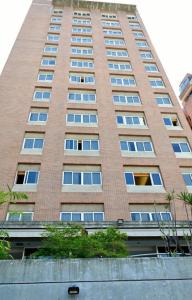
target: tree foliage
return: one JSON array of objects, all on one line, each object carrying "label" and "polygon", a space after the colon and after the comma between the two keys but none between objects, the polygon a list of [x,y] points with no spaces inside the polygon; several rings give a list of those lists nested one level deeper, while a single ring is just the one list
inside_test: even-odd
[{"label": "tree foliage", "polygon": [[28,197],[25,193],[21,192],[16,192],[12,191],[10,187],[8,185],[8,191],[0,191],[0,205],[5,204],[3,203],[15,202],[19,200],[27,200],[28,198]]},{"label": "tree foliage", "polygon": [[88,235],[84,228],[78,225],[73,225],[69,224],[65,227],[60,228],[56,227],[47,227],[46,232],[44,235],[44,240],[41,248],[32,255],[35,257],[39,257],[50,256],[53,258],[82,258],[105,257],[126,257],[128,253],[126,242],[127,238],[125,234],[120,233],[120,231],[114,228],[109,228],[103,231],[100,231],[93,234]]}]

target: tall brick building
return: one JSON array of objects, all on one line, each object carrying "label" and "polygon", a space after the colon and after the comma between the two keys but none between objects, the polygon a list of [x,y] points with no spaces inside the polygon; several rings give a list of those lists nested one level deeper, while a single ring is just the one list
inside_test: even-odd
[{"label": "tall brick building", "polygon": [[[122,230],[128,232],[130,243],[134,253],[155,251],[157,244],[162,245],[156,220],[169,221],[173,217],[172,212],[167,210],[165,198],[166,193],[174,189],[176,193],[192,190],[192,148],[191,131],[143,23],[134,5],[94,2],[96,1],[48,0],[34,0],[10,55],[1,77],[0,88],[1,97],[0,128],[1,143],[0,148],[0,185],[5,189],[7,184],[15,191],[22,191],[28,193],[30,199],[0,208],[0,218],[9,232],[15,249],[32,248],[38,241],[45,221],[81,221],[90,230],[116,224],[117,219],[122,222]],[[186,220],[182,202],[178,202],[176,207],[178,220]],[[154,211],[154,201],[157,207]]]},{"label": "tall brick building", "polygon": [[186,75],[182,81],[180,85],[180,98],[182,102],[184,112],[187,119],[191,128],[192,128],[192,74],[186,74]]}]

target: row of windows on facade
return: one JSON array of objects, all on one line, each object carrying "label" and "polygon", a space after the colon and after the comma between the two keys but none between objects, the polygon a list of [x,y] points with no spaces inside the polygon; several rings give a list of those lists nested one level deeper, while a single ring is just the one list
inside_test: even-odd
[{"label": "row of windows on facade", "polygon": [[[146,167],[138,168],[139,172],[130,170],[135,168],[128,167],[129,171],[125,171],[124,174],[125,182],[127,186],[138,186],[142,187],[145,186],[150,187],[148,186],[155,187],[164,187],[163,183],[159,169],[155,167],[151,167],[149,172]],[[63,186],[67,185],[84,186],[98,186],[98,185],[102,186],[102,171],[72,171],[68,170],[63,172],[62,181]],[[33,169],[33,166],[31,166],[32,169],[19,171],[17,173],[15,181],[15,185],[37,185],[39,180],[40,172],[41,171]],[[186,186],[192,187],[192,168],[189,172],[187,169],[182,174]],[[41,167],[38,164],[38,169]],[[154,188],[154,192],[156,191]],[[24,169],[25,167],[21,168]],[[144,192],[143,190],[140,191]],[[20,164],[19,167],[20,170]]]},{"label": "row of windows on facade", "polygon": [[[89,222],[101,222],[105,220],[103,212],[61,212],[60,215],[60,220],[66,222],[82,222],[80,221]],[[166,221],[170,221],[172,220],[172,216],[170,212],[131,212],[131,219],[132,221],[143,222],[149,222]],[[6,219],[7,221],[16,222],[26,222],[33,221],[34,213],[32,212],[8,212]]]},{"label": "row of windows on facade", "polygon": [[[69,102],[80,103],[86,103],[90,104],[92,103],[96,103],[96,91],[92,90],[93,91],[83,90],[69,90],[68,96],[67,99]],[[141,105],[142,103],[141,99],[138,92],[120,92],[118,93],[113,93],[112,100],[114,104],[123,105]],[[45,102],[49,102],[51,99],[52,94],[51,89],[52,88],[35,88],[35,91],[33,96],[33,100],[36,101]],[[157,105],[162,106],[173,106],[172,102],[168,94],[159,94],[155,93],[155,98]]]}]

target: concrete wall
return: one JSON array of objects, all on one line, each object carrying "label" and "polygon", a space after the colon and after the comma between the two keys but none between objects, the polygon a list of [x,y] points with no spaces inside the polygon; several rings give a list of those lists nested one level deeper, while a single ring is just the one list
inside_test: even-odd
[{"label": "concrete wall", "polygon": [[[0,261],[0,300],[45,300],[66,300],[70,299],[81,300],[140,300],[151,299],[162,300],[192,300],[192,258],[144,258],[136,259],[130,258],[124,259],[87,259],[53,260]],[[79,295],[68,295],[68,287],[72,285],[77,285],[80,289]]]}]

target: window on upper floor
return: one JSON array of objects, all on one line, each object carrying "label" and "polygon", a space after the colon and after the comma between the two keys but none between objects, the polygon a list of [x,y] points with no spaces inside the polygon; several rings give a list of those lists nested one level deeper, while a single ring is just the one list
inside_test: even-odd
[{"label": "window on upper floor", "polygon": [[108,19],[116,19],[117,17],[117,15],[116,14],[104,13],[100,16],[103,18]]},{"label": "window on upper floor", "polygon": [[15,222],[21,222],[32,221],[33,219],[33,213],[31,212],[8,212],[7,214],[6,221]]},{"label": "window on upper floor", "polygon": [[137,22],[129,22],[129,27],[132,29],[140,29],[141,27],[139,23]]},{"label": "window on upper floor", "polygon": [[140,51],[140,56],[142,59],[149,60],[153,59],[153,56],[151,52],[149,51]]},{"label": "window on upper floor", "polygon": [[42,125],[46,124],[48,117],[48,109],[44,108],[31,108],[28,119],[28,123],[30,123],[32,125]]},{"label": "window on upper floor", "polygon": [[71,49],[71,53],[75,55],[84,55],[82,56],[87,55],[93,55],[93,48],[90,48],[86,47],[88,48],[83,47],[85,48],[81,47],[72,47]]},{"label": "window on upper floor", "polygon": [[90,69],[94,68],[94,64],[93,60],[87,60],[83,59],[85,60],[75,59],[71,59],[71,67],[80,68],[90,68]]},{"label": "window on upper floor", "polygon": [[72,27],[72,33],[83,33],[84,34],[88,33],[92,33],[92,28],[90,27]]},{"label": "window on upper floor", "polygon": [[128,51],[126,50],[117,50],[113,49],[115,50],[111,49],[107,49],[107,53],[106,51],[107,56],[120,57],[126,57],[130,56],[128,55]]},{"label": "window on upper floor", "polygon": [[58,47],[53,45],[46,45],[44,48],[44,52],[49,53],[57,53],[58,51]]},{"label": "window on upper floor", "polygon": [[191,148],[188,142],[187,138],[177,138],[171,137],[170,139],[172,146],[173,150],[175,153],[176,157],[181,158],[192,158],[192,155]]},{"label": "window on upper floor", "polygon": [[84,103],[95,103],[96,101],[96,93],[93,89],[93,91],[80,90],[69,90],[68,96],[68,100],[69,102]]},{"label": "window on upper floor", "polygon": [[165,127],[170,130],[181,130],[182,128],[178,117],[177,114],[162,114],[162,117]]},{"label": "window on upper floor", "polygon": [[75,18],[72,20],[73,24],[82,25],[91,25],[91,20],[87,19],[79,19]]},{"label": "window on upper floor", "polygon": [[53,14],[60,15],[64,14],[63,13],[63,10],[59,8],[55,8],[53,11]]},{"label": "window on upper floor", "polygon": [[145,48],[149,47],[148,43],[146,42],[148,41],[140,40],[136,40],[136,45],[141,48]]},{"label": "window on upper floor", "polygon": [[137,16],[135,15],[127,15],[128,20],[137,20]]},{"label": "window on upper floor", "polygon": [[152,157],[156,156],[154,154],[154,150],[152,142],[150,137],[146,136],[120,136],[120,148],[123,156],[131,156],[135,157],[137,156]]},{"label": "window on upper floor", "polygon": [[117,30],[113,29],[115,30],[111,29],[103,29],[103,34],[106,35],[114,35],[121,36],[122,35],[122,31],[121,30]]},{"label": "window on upper floor", "polygon": [[55,25],[51,24],[49,28],[49,31],[60,31],[61,27],[60,25]]},{"label": "window on upper floor", "polygon": [[72,192],[77,192],[81,191],[88,192],[101,192],[102,190],[102,179],[101,166],[99,165],[64,165],[62,185],[62,191],[67,192],[65,191]]},{"label": "window on upper floor", "polygon": [[119,27],[120,25],[121,24],[117,21],[102,21],[101,23],[103,27]]},{"label": "window on upper floor", "polygon": [[105,40],[105,45],[109,45],[120,46],[125,46],[125,41],[122,39],[109,39],[105,38],[104,42]]},{"label": "window on upper floor", "polygon": [[40,170],[40,165],[38,164],[20,164],[19,162],[17,169],[14,185],[12,190],[15,191],[29,191],[33,192],[36,191],[37,186],[39,178]]},{"label": "window on upper floor", "polygon": [[129,86],[134,87],[136,86],[136,82],[134,76],[125,76],[115,75],[111,75],[110,77],[110,81],[113,87],[114,86]]},{"label": "window on upper floor", "polygon": [[108,61],[108,67],[110,70],[114,70],[127,71],[132,71],[132,67],[130,62],[126,62]]},{"label": "window on upper floor", "polygon": [[136,38],[144,38],[144,35],[142,31],[133,31],[133,36]]},{"label": "window on upper floor", "polygon": [[146,63],[144,64],[145,70],[145,71],[150,73],[153,72],[151,73],[155,73],[159,72],[159,71],[156,64],[154,63]]},{"label": "window on upper floor", "polygon": [[35,101],[47,102],[50,101],[51,97],[51,88],[42,88],[36,87],[34,92],[33,99]]},{"label": "window on upper floor", "polygon": [[158,106],[172,107],[173,106],[170,98],[168,94],[155,94],[156,104],[157,102]]},{"label": "window on upper floor", "polygon": [[52,82],[54,76],[54,72],[52,71],[40,71],[38,75],[38,81],[45,82]]},{"label": "window on upper floor", "polygon": [[157,77],[149,77],[149,82],[152,88],[165,88],[165,85],[162,79],[163,78]]},{"label": "window on upper floor", "polygon": [[90,17],[91,13],[90,15],[90,12],[86,11],[74,11],[73,14],[75,16],[86,17]]},{"label": "window on upper floor", "polygon": [[51,20],[51,22],[56,23],[61,23],[62,19],[61,17],[52,17]]},{"label": "window on upper floor", "polygon": [[92,43],[92,38],[90,37],[86,37],[72,36],[71,41],[71,42],[76,43],[81,43],[88,44]]},{"label": "window on upper floor", "polygon": [[35,133],[27,132],[29,133],[25,133],[25,137],[24,138],[22,147],[21,154],[42,154],[42,152],[44,145],[44,133]]},{"label": "window on upper floor", "polygon": [[52,57],[46,57],[44,56],[41,61],[41,66],[55,66],[56,64],[56,58]]},{"label": "window on upper floor", "polygon": [[60,34],[48,34],[47,37],[48,42],[49,41],[53,41],[54,42],[59,41],[60,36],[58,35]]},{"label": "window on upper floor", "polygon": [[186,186],[189,192],[192,192],[192,168],[181,168],[182,176]]},{"label": "window on upper floor", "polygon": [[141,104],[141,100],[139,94],[137,93],[132,92],[128,93],[122,93],[118,92],[120,93],[115,92],[117,93],[113,93],[113,100],[114,104],[125,105],[139,105]]},{"label": "window on upper floor", "polygon": [[75,152],[80,154],[81,156],[83,153],[88,154],[98,154],[99,150],[99,136],[97,135],[82,135],[66,134],[65,140],[64,143],[64,148],[65,152],[69,152],[71,154],[75,153]]},{"label": "window on upper floor", "polygon": [[102,221],[104,220],[104,205],[102,204],[62,204],[61,207],[61,211],[60,217],[61,221],[66,221],[66,222],[74,221],[78,222],[77,221],[93,222]]},{"label": "window on upper floor", "polygon": [[94,84],[95,82],[95,78],[94,74],[82,73],[70,73],[69,75],[69,79],[71,83],[86,84]]},{"label": "window on upper floor", "polygon": [[145,113],[141,113],[131,112],[123,113],[117,112],[116,119],[119,128],[120,127],[137,128],[146,129],[147,127],[148,129],[146,120],[144,114]]},{"label": "window on upper floor", "polygon": [[137,212],[131,212],[131,219],[132,221],[143,222],[155,222],[160,221],[168,222],[172,220],[172,216],[170,212],[141,212],[135,211]]},{"label": "window on upper floor", "polygon": [[96,111],[76,111],[68,110],[68,112],[66,116],[66,121],[67,125],[73,126],[71,125],[80,126],[88,126],[93,127],[97,126],[98,122],[98,119]]}]

